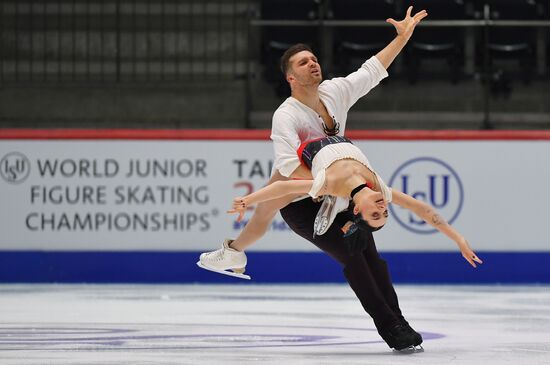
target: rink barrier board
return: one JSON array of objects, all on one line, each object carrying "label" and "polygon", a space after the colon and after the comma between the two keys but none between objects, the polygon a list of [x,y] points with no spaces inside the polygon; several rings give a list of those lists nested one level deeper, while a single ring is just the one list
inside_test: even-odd
[{"label": "rink barrier board", "polygon": [[[233,282],[246,284],[247,282],[202,270],[195,265],[200,252],[160,252],[142,251],[138,252],[94,251],[0,251],[0,282],[7,283],[21,282],[26,283],[192,283],[218,283]],[[473,270],[457,252],[389,252],[381,254],[389,264],[395,283],[518,284],[550,283],[550,252],[477,252],[486,263]],[[268,140],[270,130],[131,130],[119,129],[97,130],[69,129],[0,129],[0,140]],[[253,277],[252,283],[309,283],[344,282],[341,267],[322,252],[250,252],[247,273]],[[541,130],[525,131],[491,131],[457,130],[434,131],[416,130],[348,130],[346,135],[356,140],[483,140],[491,141],[524,140],[550,140],[550,131]]]},{"label": "rink barrier board", "polygon": [[[344,278],[341,266],[322,252],[248,252],[247,274],[252,277],[252,281],[237,279],[204,270],[196,266],[200,252],[90,252],[46,251],[1,251],[0,256],[0,282],[5,283],[238,283],[344,283]],[[381,256],[388,262],[394,283],[437,284],[550,284],[550,252],[479,252],[478,256],[485,261],[475,269],[468,264],[458,252],[382,252]]]}]

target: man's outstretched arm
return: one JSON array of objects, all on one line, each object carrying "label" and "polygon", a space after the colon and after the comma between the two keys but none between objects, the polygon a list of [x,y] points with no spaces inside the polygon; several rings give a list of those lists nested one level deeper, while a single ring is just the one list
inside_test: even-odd
[{"label": "man's outstretched arm", "polygon": [[379,84],[382,79],[388,76],[387,69],[404,47],[411,36],[416,25],[427,15],[426,11],[422,11],[411,17],[412,7],[408,8],[406,18],[398,22],[393,19],[385,20],[396,28],[397,34],[394,40],[374,56],[370,58],[356,71],[342,78],[333,78],[330,83],[326,83],[325,87],[335,86],[335,91],[341,95],[343,105],[348,110],[356,103],[358,99],[366,95],[372,89]]},{"label": "man's outstretched arm", "polygon": [[387,69],[404,47],[412,35],[417,24],[428,15],[425,9],[413,15],[411,15],[413,7],[411,5],[407,11],[405,18],[401,21],[397,21],[392,18],[387,19],[386,21],[394,26],[397,32],[397,35],[393,41],[389,43],[386,47],[376,54],[376,57],[385,68]]}]

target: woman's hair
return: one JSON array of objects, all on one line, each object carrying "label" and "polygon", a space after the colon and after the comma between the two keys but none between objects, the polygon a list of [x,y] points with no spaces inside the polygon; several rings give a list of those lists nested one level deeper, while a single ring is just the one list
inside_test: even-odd
[{"label": "woman's hair", "polygon": [[358,229],[364,231],[369,232],[371,233],[379,230],[385,226],[383,225],[382,225],[378,227],[374,227],[372,226],[359,215],[356,215],[356,216],[352,224],[345,233],[343,237],[347,237],[351,235],[357,231]]},{"label": "woman's hair", "polygon": [[[358,213],[358,214],[354,216],[353,224],[351,226],[348,230],[344,235],[344,236],[348,236],[352,234],[358,230],[356,229],[359,229],[367,232],[371,232],[371,233],[379,230],[385,226],[383,225],[382,225],[378,227],[374,227],[370,225],[367,221],[362,218],[361,213]],[[352,200],[349,207],[350,208],[352,212],[356,204]]]},{"label": "woman's hair", "polygon": [[362,219],[360,219],[356,224],[359,229],[370,232],[374,232],[379,230],[385,226],[383,225],[382,225],[378,227],[374,227],[369,224],[366,220]]}]

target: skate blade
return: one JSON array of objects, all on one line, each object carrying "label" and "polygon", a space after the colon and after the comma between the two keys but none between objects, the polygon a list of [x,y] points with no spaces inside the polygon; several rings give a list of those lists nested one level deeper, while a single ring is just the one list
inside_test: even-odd
[{"label": "skate blade", "polygon": [[394,354],[403,355],[411,354],[416,353],[420,353],[424,352],[424,350],[422,346],[420,345],[416,346],[410,346],[406,348],[399,350],[393,349]]},{"label": "skate blade", "polygon": [[314,224],[314,229],[313,238],[315,238],[315,236],[319,236],[323,235],[327,232],[329,227],[328,224],[328,219],[324,217],[316,217]]},{"label": "skate blade", "polygon": [[238,278],[247,280],[251,280],[251,278],[249,275],[227,271],[214,269],[203,265],[199,260],[196,265],[203,269],[221,274]]}]

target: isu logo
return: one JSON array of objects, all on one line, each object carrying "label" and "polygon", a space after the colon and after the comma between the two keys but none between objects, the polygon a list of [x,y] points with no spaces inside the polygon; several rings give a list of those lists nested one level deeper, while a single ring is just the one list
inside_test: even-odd
[{"label": "isu logo", "polygon": [[26,180],[30,172],[30,163],[27,157],[20,153],[16,152],[12,152],[5,155],[0,161],[0,175],[3,180],[11,184],[19,184]]},{"label": "isu logo", "polygon": [[[432,157],[420,157],[408,161],[399,167],[389,181],[391,186],[415,198],[426,202],[434,207],[447,222],[452,223],[458,216],[462,208],[464,196],[463,187],[458,175],[447,163]],[[396,206],[390,205],[390,211],[399,223],[406,229],[416,233],[427,234],[438,231],[409,211]]]}]

